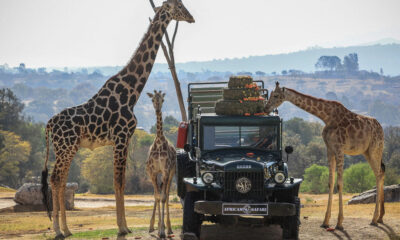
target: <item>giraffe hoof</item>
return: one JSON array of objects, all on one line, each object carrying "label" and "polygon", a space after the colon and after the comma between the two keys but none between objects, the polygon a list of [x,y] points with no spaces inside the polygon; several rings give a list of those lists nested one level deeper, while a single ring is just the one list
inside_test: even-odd
[{"label": "giraffe hoof", "polygon": [[170,235],[174,233],[172,232],[174,231],[170,230],[168,231],[168,235]]},{"label": "giraffe hoof", "polygon": [[127,228],[125,228],[125,229],[118,232],[118,235],[119,237],[124,236],[132,232]]},{"label": "giraffe hoof", "polygon": [[370,224],[372,226],[378,226],[377,222],[372,221]]},{"label": "giraffe hoof", "polygon": [[338,226],[338,224],[335,228],[335,229],[343,231],[344,230],[343,226]]},{"label": "giraffe hoof", "polygon": [[324,228],[326,228],[324,229],[329,228],[329,225],[327,224],[323,224],[319,227]]},{"label": "giraffe hoof", "polygon": [[377,223],[378,222],[379,223],[383,223],[383,219],[378,219]]},{"label": "giraffe hoof", "polygon": [[66,238],[73,235],[72,234],[72,233],[68,231],[69,232],[64,232],[64,237]]},{"label": "giraffe hoof", "polygon": [[58,234],[57,236],[56,234],[55,240],[60,240],[65,239],[64,235],[62,234]]},{"label": "giraffe hoof", "polygon": [[165,233],[160,233],[159,236],[159,238],[163,239],[167,238],[166,237]]},{"label": "giraffe hoof", "polygon": [[149,234],[150,233],[154,232],[155,229],[154,228],[150,228],[149,230]]}]

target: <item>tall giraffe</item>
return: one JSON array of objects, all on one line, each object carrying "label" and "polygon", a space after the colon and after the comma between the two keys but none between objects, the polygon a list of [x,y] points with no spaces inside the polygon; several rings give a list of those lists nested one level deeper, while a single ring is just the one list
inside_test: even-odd
[{"label": "tall giraffe", "polygon": [[[165,238],[164,211],[165,204],[166,206],[168,234],[172,234],[172,230],[170,221],[168,201],[169,203],[169,193],[171,182],[175,173],[176,167],[176,150],[172,144],[168,142],[163,132],[162,106],[164,99],[165,93],[154,91],[155,94],[147,93],[152,100],[155,109],[157,120],[157,130],[155,139],[149,150],[146,165],[146,171],[152,182],[154,190],[154,195],[155,199],[152,216],[151,218],[149,232],[154,231],[154,225],[156,209],[158,208],[159,217],[158,226],[158,234],[160,238]],[[158,182],[157,179],[159,174],[161,174],[161,186]],[[160,212],[160,198],[162,203],[161,210],[161,215]]]},{"label": "tall giraffe", "polygon": [[289,88],[280,88],[277,81],[275,90],[271,92],[270,97],[265,107],[265,111],[268,113],[279,106],[285,101],[288,101],[300,108],[320,118],[325,124],[322,134],[327,150],[327,156],[329,163],[329,196],[327,209],[323,223],[321,227],[328,227],[331,214],[331,209],[335,178],[335,172],[336,166],[338,171],[337,184],[339,195],[339,213],[336,228],[342,230],[343,228],[343,204],[342,199],[344,154],[353,155],[363,155],[366,159],[374,172],[376,179],[377,194],[375,210],[372,220],[371,225],[376,225],[383,222],[384,210],[384,195],[383,190],[385,166],[382,161],[382,155],[384,144],[384,135],[382,127],[376,119],[354,113],[344,107],[341,103],[312,97],[298,92]]},{"label": "tall giraffe", "polygon": [[[50,212],[47,180],[48,172],[47,166],[49,150],[49,138],[50,132],[56,158],[56,162],[50,179],[53,203],[53,226],[56,233],[56,238],[62,238],[71,235],[66,222],[64,195],[66,182],[71,161],[80,147],[92,149],[102,146],[109,145],[113,146],[114,152],[114,187],[115,191],[118,232],[119,236],[131,232],[127,226],[125,215],[124,200],[125,176],[127,149],[130,139],[134,132],[137,123],[133,109],[145,85],[154,63],[156,55],[167,27],[171,20],[194,22],[194,18],[183,5],[181,0],[167,0],[158,9],[147,31],[131,59],[128,63],[119,73],[107,80],[103,87],[90,99],[81,105],[65,109],[50,119],[46,126],[46,132],[47,154],[44,169],[42,173],[42,183],[43,201],[48,210],[48,214],[51,220]],[[60,230],[59,219],[59,209],[61,213],[61,226],[64,236]]]}]

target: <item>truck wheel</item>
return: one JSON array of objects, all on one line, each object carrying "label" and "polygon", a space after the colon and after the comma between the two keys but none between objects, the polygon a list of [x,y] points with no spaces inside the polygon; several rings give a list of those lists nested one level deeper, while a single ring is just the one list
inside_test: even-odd
[{"label": "truck wheel", "polygon": [[185,195],[184,201],[183,222],[183,233],[194,233],[198,238],[200,237],[201,223],[201,215],[195,212],[194,209],[194,203],[200,198],[200,194],[197,192],[187,192]]},{"label": "truck wheel", "polygon": [[293,239],[297,240],[299,237],[300,214],[300,199],[297,197],[295,197],[294,204],[295,202],[296,210],[296,214],[293,216],[286,217],[285,222],[282,227],[283,229],[283,239]]},{"label": "truck wheel", "polygon": [[196,174],[196,163],[194,162],[189,161],[188,154],[182,150],[178,150],[177,153],[177,162],[176,166],[177,168],[176,173],[177,189],[177,193],[179,197],[180,197],[182,201],[185,197],[186,189],[185,183],[184,185],[183,178],[186,177],[194,177]]}]

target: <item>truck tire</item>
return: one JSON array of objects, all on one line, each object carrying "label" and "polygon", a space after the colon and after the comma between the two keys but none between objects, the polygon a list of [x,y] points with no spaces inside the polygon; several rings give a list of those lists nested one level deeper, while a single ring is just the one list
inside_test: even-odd
[{"label": "truck tire", "polygon": [[194,209],[194,204],[199,198],[200,200],[200,193],[198,192],[187,192],[185,195],[184,201],[183,218],[183,233],[194,233],[199,239],[200,237],[201,223],[202,223],[201,219],[201,215],[195,212]]},{"label": "truck tire", "polygon": [[196,163],[189,160],[188,153],[182,150],[178,150],[177,153],[177,162],[176,166],[177,168],[176,173],[177,189],[177,193],[180,198],[183,199],[185,198],[186,188],[186,187],[183,181],[183,178],[188,177],[192,177],[196,176]]},{"label": "truck tire", "polygon": [[283,234],[283,239],[293,239],[297,240],[299,237],[300,214],[300,199],[297,197],[294,198],[294,203],[296,207],[296,214],[293,216],[286,217],[285,221],[282,226]]}]

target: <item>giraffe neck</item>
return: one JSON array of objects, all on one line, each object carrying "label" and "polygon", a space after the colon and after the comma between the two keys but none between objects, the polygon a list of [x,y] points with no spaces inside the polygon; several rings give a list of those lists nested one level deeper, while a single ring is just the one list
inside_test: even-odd
[{"label": "giraffe neck", "polygon": [[285,99],[298,107],[319,118],[327,125],[332,121],[332,115],[334,111],[334,107],[333,102],[303,94],[289,88],[285,88]]},{"label": "giraffe neck", "polygon": [[115,95],[119,95],[119,99],[122,104],[128,103],[128,108],[133,108],[138,100],[143,89],[147,81],[155,61],[163,36],[165,33],[168,25],[172,19],[171,14],[162,8],[156,12],[156,13],[138,47],[127,65],[117,74],[110,78],[93,98],[95,100],[109,96],[110,94]]},{"label": "giraffe neck", "polygon": [[160,110],[156,110],[157,122],[156,136],[161,138],[161,137],[165,136],[163,134],[163,123],[162,112]]}]

